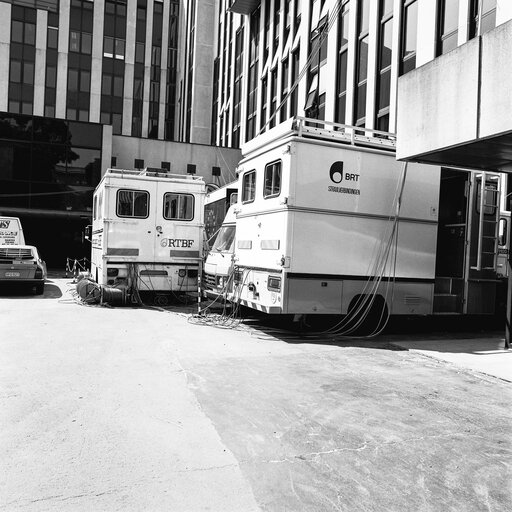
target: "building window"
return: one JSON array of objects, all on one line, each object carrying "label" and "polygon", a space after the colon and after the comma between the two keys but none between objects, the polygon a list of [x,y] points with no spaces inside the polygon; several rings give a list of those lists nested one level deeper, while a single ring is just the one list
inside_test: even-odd
[{"label": "building window", "polygon": [[287,119],[287,110],[288,102],[287,98],[289,91],[289,59],[287,58],[282,61],[281,87],[281,103],[279,111],[279,121],[282,122]]},{"label": "building window", "polygon": [[298,94],[297,90],[299,73],[299,67],[300,47],[293,51],[291,55],[292,61],[292,68],[291,73],[292,81],[292,85],[290,97],[290,117],[297,115],[298,107]]},{"label": "building window", "polygon": [[418,4],[417,0],[404,0],[402,17],[403,21],[401,49],[401,58],[400,75],[404,74],[416,67],[417,32],[418,14]]},{"label": "building window", "polygon": [[240,143],[241,115],[242,89],[243,65],[243,41],[244,31],[242,26],[237,32],[235,38],[235,60],[234,93],[233,116],[232,139],[231,147],[239,147]]},{"label": "building window", "polygon": [[146,191],[121,189],[117,193],[117,201],[116,212],[118,217],[147,218],[149,214],[149,193]]},{"label": "building window", "polygon": [[144,160],[142,159],[135,159],[134,164],[134,168],[139,170],[144,169]]},{"label": "building window", "polygon": [[178,30],[179,0],[171,0],[170,4],[169,21],[168,55],[167,64],[166,104],[165,115],[165,125],[164,136],[165,140],[174,140],[175,136],[176,95],[177,86],[176,85],[177,79],[178,57]]},{"label": "building window", "polygon": [[274,55],[279,47],[280,35],[280,10],[281,6],[280,4],[280,0],[274,0],[274,11],[273,15],[274,21],[274,32],[273,45],[273,49]]},{"label": "building window", "polygon": [[270,97],[269,123],[269,127],[272,128],[276,125],[276,120],[277,98],[277,67],[271,71]]},{"label": "building window", "polygon": [[[496,0],[471,0],[470,25],[470,38],[483,34],[496,27]],[[480,21],[480,10],[481,12],[481,24]]]},{"label": "building window", "polygon": [[265,168],[264,183],[264,190],[263,194],[264,198],[268,198],[278,196],[281,190],[281,160],[267,165]]},{"label": "building window", "polygon": [[[326,84],[325,69],[325,65],[327,61],[327,16],[323,16],[314,26],[312,23],[311,40],[311,63],[308,75],[308,93],[304,109],[307,117],[320,119],[324,119],[325,96]],[[321,8],[320,0],[315,0],[313,12],[317,18]]]},{"label": "building window", "polygon": [[349,25],[349,4],[345,3],[340,12],[338,18],[338,49],[337,72],[336,95],[335,118],[335,122],[345,124],[346,108],[347,78],[348,37]]},{"label": "building window", "polygon": [[253,202],[255,198],[256,174],[256,170],[245,173],[242,179],[242,203],[246,203]]},{"label": "building window", "polygon": [[162,161],[161,164],[161,169],[163,169],[170,173],[171,170],[171,163],[166,161]]},{"label": "building window", "polygon": [[260,103],[261,107],[260,116],[260,133],[264,131],[266,127],[267,111],[268,81],[267,76],[264,76],[261,80],[261,99]]},{"label": "building window", "polygon": [[9,71],[8,110],[13,113],[32,114],[33,108],[34,85],[35,55],[36,10],[15,5],[13,5],[11,19],[11,37]]},{"label": "building window", "polygon": [[378,51],[377,99],[376,118],[375,126],[382,131],[389,131],[389,112],[390,100],[391,78],[392,50],[393,16],[393,6],[391,0],[380,0],[379,46]]},{"label": "building window", "polygon": [[158,128],[160,93],[161,62],[162,48],[163,7],[163,4],[155,2],[153,8],[153,20],[152,41],[151,58],[149,100],[148,138],[153,139],[158,139]]},{"label": "building window", "polygon": [[250,29],[249,60],[248,85],[247,114],[246,135],[246,140],[252,139],[256,134],[257,100],[258,88],[259,58],[258,60],[259,50],[259,27],[260,9],[258,8],[251,14]]},{"label": "building window", "polygon": [[184,220],[189,221],[194,218],[194,196],[190,194],[165,193],[164,198],[164,210],[163,215],[166,220]]},{"label": "building window", "polygon": [[357,63],[356,72],[355,97],[354,106],[354,124],[357,126],[365,126],[366,118],[367,77],[368,69],[369,17],[369,0],[358,0],[358,37],[356,63]]},{"label": "building window", "polygon": [[438,9],[438,21],[437,44],[437,55],[444,54],[457,47],[458,28],[459,6],[459,0],[441,0]]}]

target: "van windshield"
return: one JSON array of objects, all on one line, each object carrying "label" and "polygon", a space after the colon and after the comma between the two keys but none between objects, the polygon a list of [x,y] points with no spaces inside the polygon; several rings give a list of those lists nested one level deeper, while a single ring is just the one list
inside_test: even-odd
[{"label": "van windshield", "polygon": [[235,226],[222,226],[219,231],[218,235],[212,248],[212,251],[234,253]]}]

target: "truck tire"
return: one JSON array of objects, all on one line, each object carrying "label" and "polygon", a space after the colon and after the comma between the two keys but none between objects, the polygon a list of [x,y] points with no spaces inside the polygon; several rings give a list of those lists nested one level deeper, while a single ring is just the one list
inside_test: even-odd
[{"label": "truck tire", "polygon": [[44,283],[39,283],[35,285],[35,294],[38,295],[42,295],[44,292]]},{"label": "truck tire", "polygon": [[389,315],[389,311],[385,300],[380,294],[373,297],[369,295],[356,295],[352,300],[349,306],[347,315],[352,315],[349,322],[347,323],[347,327],[354,330],[352,334],[363,336],[370,336],[380,331],[387,322]]}]

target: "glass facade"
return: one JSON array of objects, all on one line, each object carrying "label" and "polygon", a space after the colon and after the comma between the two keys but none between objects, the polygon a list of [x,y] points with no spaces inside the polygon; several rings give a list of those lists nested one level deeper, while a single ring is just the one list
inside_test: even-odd
[{"label": "glass facade", "polygon": [[[61,240],[62,244],[57,243],[59,238],[71,236],[75,233],[60,233],[50,225],[43,229],[39,222],[47,222],[52,216],[67,222],[74,219],[79,223],[86,225],[91,214],[93,192],[101,177],[102,125],[8,113],[0,113],[0,212],[7,214],[11,213],[21,217],[27,241],[39,247],[50,265],[64,266],[65,261],[57,261],[67,246],[66,240]],[[84,256],[91,248],[84,245]],[[25,228],[25,215],[30,226]]]}]

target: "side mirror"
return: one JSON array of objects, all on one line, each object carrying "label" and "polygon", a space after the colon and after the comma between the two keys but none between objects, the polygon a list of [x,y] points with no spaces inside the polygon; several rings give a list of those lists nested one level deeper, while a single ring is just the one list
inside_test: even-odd
[{"label": "side mirror", "polygon": [[84,236],[86,240],[91,241],[92,227],[92,225],[87,225],[85,228],[84,232]]}]

